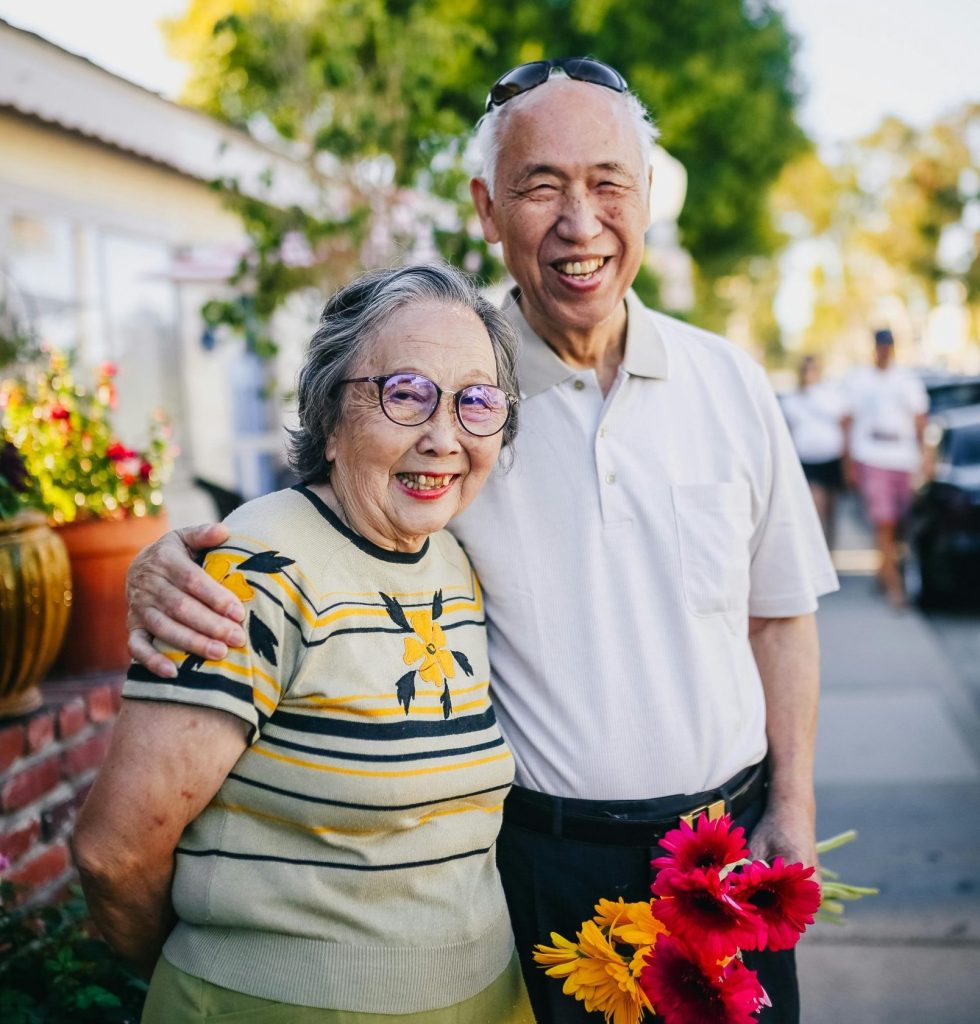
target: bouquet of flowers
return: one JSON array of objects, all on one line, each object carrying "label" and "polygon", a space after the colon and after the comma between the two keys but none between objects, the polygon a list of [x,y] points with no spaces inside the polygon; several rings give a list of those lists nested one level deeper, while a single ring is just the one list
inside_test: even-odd
[{"label": "bouquet of flowers", "polygon": [[[742,827],[733,827],[728,815],[712,820],[702,813],[693,827],[684,821],[659,844],[668,852],[651,863],[660,870],[652,886],[654,898],[648,902],[598,901],[595,917],[583,923],[575,943],[552,932],[552,946],[538,944],[533,958],[551,976],[563,980],[563,992],[583,1002],[587,1011],[603,1013],[607,1024],[635,1024],[654,1012],[667,1024],[753,1024],[755,1012],[770,1003],[754,972],[742,962],[741,951],[792,949],[821,906],[821,886],[811,878],[815,869],[775,857],[771,864],[750,858]],[[832,881],[824,884],[824,893],[839,914],[840,901],[876,892]],[[822,851],[854,838],[852,832],[819,845]]]},{"label": "bouquet of flowers", "polygon": [[162,486],[170,474],[176,450],[170,441],[171,428],[162,411],[151,414],[148,445],[139,450],[125,446],[113,430],[111,418],[117,403],[114,364],[104,362],[97,370],[94,388],[88,389],[76,381],[67,357],[52,351],[45,366],[30,371],[21,379],[5,379],[0,387],[0,412],[5,433],[19,452],[28,477],[33,480],[37,491],[36,505],[55,523],[67,523],[79,518],[118,518],[158,514],[162,506]]}]

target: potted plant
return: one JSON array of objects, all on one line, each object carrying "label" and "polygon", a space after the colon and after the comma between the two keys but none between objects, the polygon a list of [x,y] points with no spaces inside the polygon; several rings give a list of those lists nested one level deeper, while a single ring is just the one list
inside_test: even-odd
[{"label": "potted plant", "polygon": [[124,585],[125,573],[136,552],[167,530],[161,488],[171,472],[175,450],[170,440],[170,425],[162,411],[151,415],[147,445],[139,450],[125,445],[112,427],[112,413],[117,403],[114,365],[105,362],[97,370],[93,387],[87,388],[77,380],[68,357],[58,352],[50,352],[46,362],[3,384],[0,394],[4,428],[21,455],[28,472],[36,484],[38,504],[65,543],[71,564],[73,585],[72,611],[65,642],[55,667],[58,672],[80,674],[118,669],[128,664]]},{"label": "potted plant", "polygon": [[36,485],[29,476],[20,453],[10,441],[0,435],[0,718],[28,714],[41,704],[41,696],[36,684],[50,667],[61,645],[67,624],[71,591],[68,557],[63,541],[49,528],[45,515],[37,508],[38,496]]}]

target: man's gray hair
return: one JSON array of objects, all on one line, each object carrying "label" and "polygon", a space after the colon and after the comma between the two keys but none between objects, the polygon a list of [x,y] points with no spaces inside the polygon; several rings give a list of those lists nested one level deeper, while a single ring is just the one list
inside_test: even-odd
[{"label": "man's gray hair", "polygon": [[[555,78],[569,80],[561,69],[555,69],[547,82],[490,109],[477,123],[471,141],[475,157],[479,162],[476,176],[484,181],[491,199],[494,194],[496,168],[508,121],[514,112],[531,93],[541,88],[546,88]],[[624,103],[630,122],[634,128],[645,168],[650,168],[654,145],[660,134],[647,108],[632,91],[614,94]]]},{"label": "man's gray hair", "polygon": [[[330,467],[325,455],[326,444],[343,417],[344,391],[341,382],[352,375],[362,356],[397,310],[416,303],[434,301],[470,309],[480,318],[490,337],[496,363],[498,387],[511,394],[519,394],[516,366],[518,335],[498,308],[484,298],[466,276],[443,262],[367,273],[338,291],[324,306],[318,327],[311,338],[304,363],[299,372],[297,389],[299,428],[289,430],[288,453],[290,467],[302,481],[323,482],[329,479]],[[511,445],[518,429],[516,402],[502,434],[503,445]]]}]

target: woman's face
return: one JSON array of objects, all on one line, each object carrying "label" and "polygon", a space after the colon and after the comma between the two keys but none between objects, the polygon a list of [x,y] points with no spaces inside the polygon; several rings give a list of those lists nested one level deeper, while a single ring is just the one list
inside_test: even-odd
[{"label": "woman's face", "polygon": [[[450,396],[444,394],[434,415],[420,426],[406,426],[391,421],[380,408],[376,383],[346,384],[341,424],[328,440],[325,455],[332,464],[330,484],[350,527],[378,546],[401,551],[418,551],[426,536],[443,528],[480,490],[499,455],[502,434],[477,438],[458,425]],[[490,338],[480,318],[470,309],[432,300],[410,304],[394,314],[367,349],[351,374],[352,378],[410,372],[426,375],[444,391],[454,392],[471,384],[497,384],[496,364]]]}]

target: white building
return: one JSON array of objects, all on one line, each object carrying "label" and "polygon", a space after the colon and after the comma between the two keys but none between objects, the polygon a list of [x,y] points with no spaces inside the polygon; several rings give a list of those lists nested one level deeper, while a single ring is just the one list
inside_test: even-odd
[{"label": "white building", "polygon": [[[239,219],[225,210],[208,182],[219,176],[236,177],[244,190],[278,202],[313,202],[316,192],[304,167],[227,125],[162,98],[36,36],[0,21],[0,297],[29,320],[43,339],[59,347],[76,350],[82,368],[110,359],[119,365],[118,430],[124,442],[138,445],[150,410],[161,405],[172,415],[183,455],[167,499],[174,524],[214,517],[212,507],[189,484],[195,475],[248,495],[269,488],[280,460],[282,433],[274,404],[263,402],[259,390],[265,371],[235,338],[207,336],[199,310],[205,300],[219,293],[245,243]],[[284,366],[293,366],[308,332],[303,324],[282,341]],[[272,170],[272,186],[261,184],[267,170]]]}]

